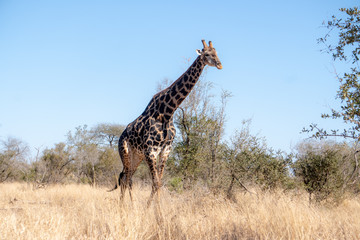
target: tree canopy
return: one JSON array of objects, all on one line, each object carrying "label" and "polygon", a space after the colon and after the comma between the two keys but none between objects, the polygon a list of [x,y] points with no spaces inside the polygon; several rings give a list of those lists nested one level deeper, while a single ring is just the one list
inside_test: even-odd
[{"label": "tree canopy", "polygon": [[321,138],[333,136],[339,136],[360,141],[360,81],[359,83],[360,71],[359,61],[360,53],[360,10],[356,7],[352,8],[340,8],[340,17],[333,16],[332,19],[324,23],[324,25],[328,30],[324,37],[318,39],[318,42],[325,45],[324,51],[332,55],[334,61],[343,61],[348,68],[342,73],[336,73],[336,76],[339,82],[339,89],[336,96],[341,102],[340,109],[331,109],[331,113],[326,113],[322,114],[323,118],[341,119],[347,124],[348,128],[341,131],[337,129],[327,130],[320,127],[316,124],[311,124],[309,129],[304,129],[305,132],[314,132],[314,137]]}]

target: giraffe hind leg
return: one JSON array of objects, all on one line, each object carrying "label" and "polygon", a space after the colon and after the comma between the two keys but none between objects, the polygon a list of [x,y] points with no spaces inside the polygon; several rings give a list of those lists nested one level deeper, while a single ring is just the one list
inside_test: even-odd
[{"label": "giraffe hind leg", "polygon": [[130,195],[131,203],[133,201],[132,192],[131,194],[132,188],[132,183],[131,176],[128,181],[129,197]]},{"label": "giraffe hind leg", "polygon": [[132,186],[131,176],[132,178],[131,164],[129,154],[129,147],[127,141],[123,135],[120,137],[119,144],[119,154],[123,165],[123,169],[121,173],[119,175],[118,181],[114,188],[108,191],[112,191],[120,187],[121,191],[121,199],[125,198],[124,197],[126,188],[129,187],[129,192],[131,200],[132,200],[131,190]]},{"label": "giraffe hind leg", "polygon": [[131,190],[132,192],[132,182],[131,177],[132,179],[132,173],[130,171],[124,172],[124,171],[120,173],[118,184],[120,186],[121,190],[121,199],[123,199],[125,195],[126,191],[126,189],[128,189],[131,202],[132,201],[133,201],[132,195]]}]

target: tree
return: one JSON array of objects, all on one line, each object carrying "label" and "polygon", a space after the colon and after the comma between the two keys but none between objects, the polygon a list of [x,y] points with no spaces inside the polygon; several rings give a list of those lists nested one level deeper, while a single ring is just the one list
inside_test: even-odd
[{"label": "tree", "polygon": [[250,128],[251,120],[243,121],[243,125],[242,129],[234,134],[231,139],[231,143],[227,145],[224,157],[224,161],[227,169],[226,173],[228,186],[227,193],[230,199],[235,182],[240,183],[241,187],[249,191],[245,185],[250,184],[259,186],[263,189],[272,189],[285,186],[289,183],[289,165],[291,161],[291,157],[279,152],[274,153],[274,151],[266,146],[266,140],[250,133]]},{"label": "tree", "polygon": [[104,184],[107,185],[110,181],[112,185],[115,179],[115,182],[121,169],[121,164],[120,157],[118,151],[113,148],[109,147],[106,147],[100,150],[99,160],[98,163],[96,167],[98,180],[96,181],[100,184]]},{"label": "tree", "polygon": [[[326,47],[326,51],[332,55],[333,59],[346,62],[349,66],[348,72],[344,72],[342,76],[338,75],[336,76],[340,83],[339,91],[337,93],[337,98],[341,100],[341,105],[340,110],[332,109],[330,114],[322,114],[322,118],[340,118],[349,125],[349,129],[345,129],[341,132],[337,130],[332,130],[329,132],[324,129],[320,128],[315,124],[310,125],[310,131],[315,131],[314,136],[320,138],[332,136],[340,136],[358,141],[360,140],[360,84],[359,80],[360,72],[359,64],[360,46],[360,12],[357,7],[347,9],[343,8],[339,10],[345,14],[345,18],[338,18],[334,16],[325,25],[329,32],[322,38],[318,39],[319,43],[323,43]],[[337,36],[337,45],[334,46],[333,43],[329,43],[331,40],[331,33],[334,32]]]},{"label": "tree", "polygon": [[56,146],[51,149],[45,149],[40,160],[32,164],[31,173],[37,182],[42,184],[57,183],[63,183],[67,177],[75,172],[74,159],[71,155],[65,143],[59,143],[54,145]]},{"label": "tree", "polygon": [[6,140],[0,142],[1,146],[0,157],[0,182],[3,182],[7,180],[19,180],[26,177],[27,168],[26,157],[29,151],[27,144],[20,140],[9,136]]},{"label": "tree", "polygon": [[125,128],[125,125],[117,124],[101,123],[96,125],[91,129],[91,133],[94,137],[94,142],[96,143],[99,150],[99,157],[98,161],[96,165],[96,170],[98,178],[98,182],[105,183],[109,181],[113,181],[117,176],[120,169],[121,163],[117,148],[118,148],[118,144],[119,138]]},{"label": "tree", "polygon": [[70,147],[71,151],[76,163],[78,171],[78,176],[82,182],[88,182],[95,186],[96,182],[96,177],[95,166],[97,165],[99,158],[99,152],[95,140],[95,136],[87,129],[87,125],[76,127],[76,131],[73,135],[71,131],[68,132],[67,139],[68,144]]},{"label": "tree", "polygon": [[[77,172],[77,176],[80,182],[85,182],[93,185],[100,184],[104,184],[114,179],[113,178],[114,169],[118,172],[120,161],[117,151],[112,144],[118,132],[121,127],[116,125],[100,124],[93,128],[93,130],[88,130],[87,125],[77,127],[74,133],[69,132],[67,142],[72,156],[75,161]],[[109,146],[103,144],[106,138],[109,142]]]},{"label": "tree", "polygon": [[335,200],[339,200],[343,194],[344,191],[347,184],[349,173],[353,167],[351,163],[352,154],[349,145],[345,143],[323,142],[307,141],[298,145],[297,148],[296,160],[293,165],[293,169],[296,177],[300,179],[309,195],[309,201],[311,202],[313,195],[317,202],[324,200],[330,197]]},{"label": "tree", "polygon": [[[309,129],[303,129],[303,132],[312,132],[314,137],[320,139],[335,136],[343,137],[354,141],[354,160],[353,169],[350,174],[348,183],[352,184],[359,181],[360,173],[359,162],[357,156],[360,151],[358,147],[360,140],[360,68],[359,64],[360,48],[360,10],[356,7],[352,8],[341,8],[340,11],[341,18],[333,16],[331,20],[324,24],[329,32],[322,38],[318,39],[318,42],[324,44],[326,47],[325,51],[333,56],[334,61],[343,61],[350,67],[342,75],[336,74],[340,84],[336,97],[342,102],[339,110],[335,109],[331,109],[331,113],[322,114],[322,118],[342,119],[347,124],[348,128],[341,131],[334,129],[329,131],[320,127],[316,124],[311,124]],[[336,42],[333,44],[331,36],[334,32],[336,36]]]},{"label": "tree", "polygon": [[93,127],[91,131],[93,134],[98,144],[102,145],[106,145],[109,144],[109,147],[112,148],[116,147],[117,149],[117,143],[122,132],[124,131],[125,127],[124,125],[116,124],[100,123]]}]

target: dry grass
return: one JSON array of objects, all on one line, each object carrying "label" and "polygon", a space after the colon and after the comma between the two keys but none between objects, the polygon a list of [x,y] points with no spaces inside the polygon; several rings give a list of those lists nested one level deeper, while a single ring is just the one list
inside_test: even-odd
[{"label": "dry grass", "polygon": [[204,190],[193,191],[180,194],[172,194],[164,190],[161,196],[162,218],[157,217],[154,204],[147,210],[146,202],[150,193],[150,188],[135,186],[133,205],[126,201],[124,205],[119,203],[119,191],[108,193],[102,188],[93,188],[82,185],[53,186],[46,189],[35,189],[30,185],[15,183],[0,185],[0,239],[199,239],[351,239],[360,239],[360,198],[346,200],[339,206],[335,207],[313,206],[309,207],[306,195],[294,195],[278,193],[264,193],[257,196],[246,194],[238,194],[236,203],[226,201],[220,196],[214,196]]}]

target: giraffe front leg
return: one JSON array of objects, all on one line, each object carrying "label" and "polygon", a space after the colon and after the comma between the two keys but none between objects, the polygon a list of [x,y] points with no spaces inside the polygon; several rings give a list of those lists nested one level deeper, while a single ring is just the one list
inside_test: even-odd
[{"label": "giraffe front leg", "polygon": [[168,157],[171,151],[171,144],[166,146],[165,146],[161,152],[160,151],[159,158],[158,175],[159,175],[160,183],[161,184],[163,173]]},{"label": "giraffe front leg", "polygon": [[147,154],[146,159],[147,164],[148,164],[152,179],[152,191],[149,199],[147,203],[148,208],[149,207],[152,201],[155,194],[156,194],[159,201],[159,197],[160,181],[158,172],[156,168],[156,152],[149,152],[151,153]]}]

